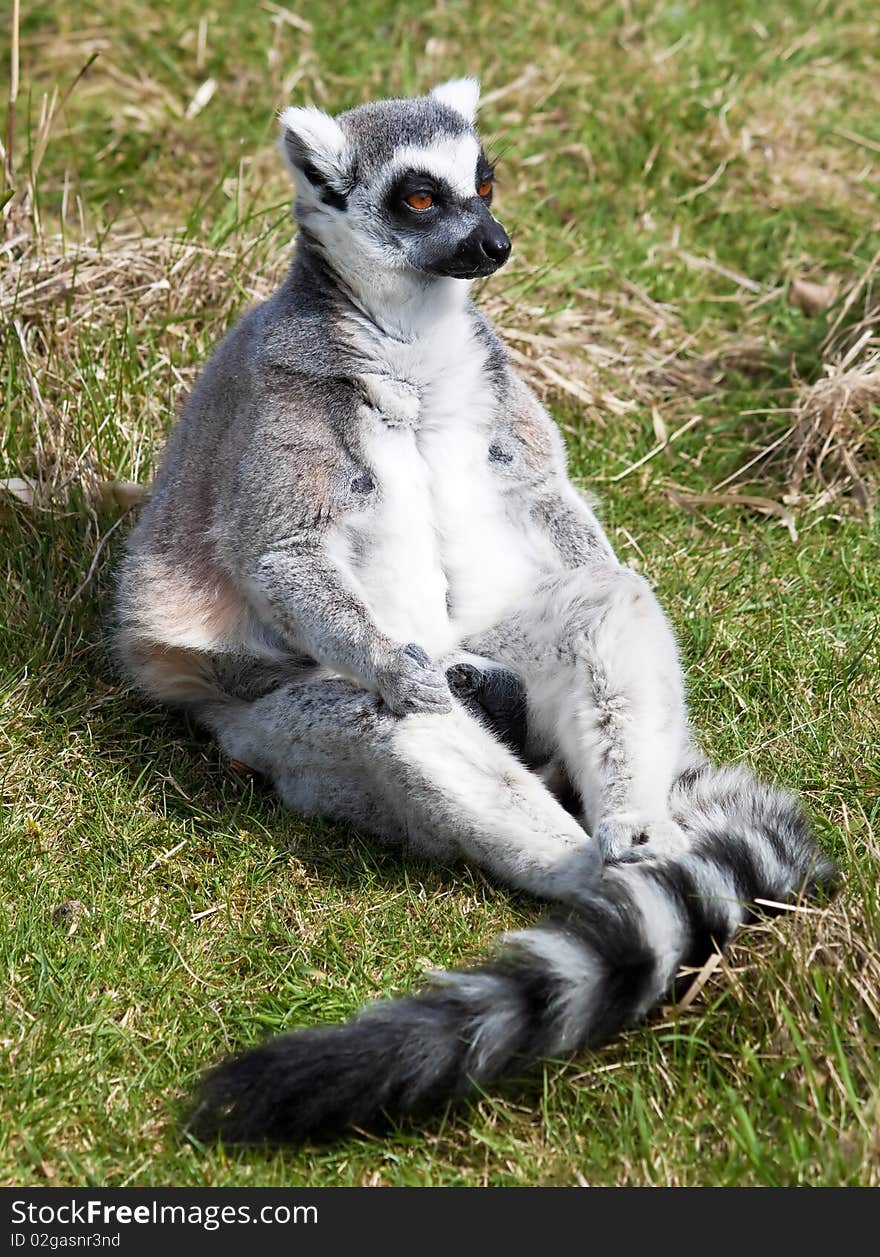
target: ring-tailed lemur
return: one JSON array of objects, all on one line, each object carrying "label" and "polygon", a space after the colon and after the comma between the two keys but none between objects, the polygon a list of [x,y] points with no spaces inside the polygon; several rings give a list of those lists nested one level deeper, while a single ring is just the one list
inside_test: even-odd
[{"label": "ring-tailed lemur", "polygon": [[118,581],[118,651],[129,674],[149,695],[190,709],[231,756],[268,775],[289,808],[349,821],[432,859],[465,858],[509,884],[566,906],[560,919],[510,937],[495,962],[469,972],[442,974],[422,996],[376,1005],[351,1024],[285,1036],[220,1066],[204,1083],[193,1129],[238,1140],[295,1139],[439,1102],[531,1061],[597,1043],[646,1012],[667,990],[679,966],[726,942],[757,896],[778,901],[830,876],[795,800],[738,769],[713,767],[689,736],[675,637],[645,580],[619,563],[589,504],[569,481],[561,436],[470,299],[471,281],[504,265],[511,242],[491,212],[493,172],[474,129],[477,82],[458,79],[421,98],[370,103],[334,118],[313,108],[289,108],[281,115],[282,149],[294,176],[299,237],[290,274],[277,293],[236,325],[205,368],[171,436],[151,501],[131,536]]}]

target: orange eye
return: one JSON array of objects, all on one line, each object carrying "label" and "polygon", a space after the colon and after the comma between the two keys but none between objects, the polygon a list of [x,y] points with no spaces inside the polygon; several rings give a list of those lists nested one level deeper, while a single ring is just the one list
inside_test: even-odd
[{"label": "orange eye", "polygon": [[477,187],[477,192],[479,196],[486,197],[491,193],[493,185],[492,179],[488,178],[481,182]]},{"label": "orange eye", "polygon": [[407,197],[406,202],[409,206],[417,210],[423,211],[429,209],[433,203],[433,198],[428,192],[417,192]]}]

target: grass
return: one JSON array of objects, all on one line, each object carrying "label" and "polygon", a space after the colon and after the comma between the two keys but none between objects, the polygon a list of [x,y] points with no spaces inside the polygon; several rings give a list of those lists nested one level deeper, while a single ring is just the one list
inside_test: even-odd
[{"label": "grass", "polygon": [[[880,912],[876,878],[880,720],[876,679],[880,540],[869,509],[877,450],[874,394],[858,413],[836,394],[822,436],[854,460],[792,462],[824,375],[838,371],[854,336],[867,366],[878,345],[872,262],[880,246],[876,96],[880,18],[870,0],[801,3],[549,4],[326,4],[311,26],[273,4],[119,4],[28,7],[23,18],[12,183],[0,263],[0,477],[19,481],[0,498],[0,670],[4,861],[0,875],[0,951],[7,988],[0,1018],[0,1181],[18,1184],[880,1184]],[[481,295],[566,432],[576,477],[596,492],[619,553],[653,580],[681,637],[695,720],[713,756],[747,761],[802,793],[845,877],[842,894],[827,910],[796,913],[748,932],[685,1011],[668,1010],[602,1052],[547,1068],[424,1125],[285,1154],[199,1148],[179,1137],[177,1101],[202,1065],[285,1026],[342,1018],[372,997],[412,986],[425,967],[459,964],[537,908],[473,876],[404,864],[343,829],[287,815],[263,787],[234,773],[203,734],[125,694],[106,659],[105,617],[126,481],[143,481],[192,374],[240,308],[272,289],[288,254],[287,186],[271,146],[274,108],[307,97],[336,110],[379,95],[417,91],[466,70],[484,78],[483,127],[500,157],[499,215],[513,233],[516,259]],[[810,318],[787,299],[798,277],[829,287],[833,303]],[[97,54],[48,125],[43,94],[63,93]]]}]

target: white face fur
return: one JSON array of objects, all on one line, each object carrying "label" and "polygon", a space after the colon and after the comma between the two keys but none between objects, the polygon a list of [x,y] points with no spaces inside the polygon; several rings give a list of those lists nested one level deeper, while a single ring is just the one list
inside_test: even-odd
[{"label": "white face fur", "polygon": [[289,108],[281,114],[281,145],[297,186],[296,215],[309,242],[318,249],[345,284],[358,290],[392,276],[409,276],[423,285],[444,277],[467,280],[491,273],[506,261],[511,248],[506,233],[490,212],[493,175],[473,126],[480,85],[465,78],[441,85],[426,97],[366,105],[334,118],[314,108]]}]

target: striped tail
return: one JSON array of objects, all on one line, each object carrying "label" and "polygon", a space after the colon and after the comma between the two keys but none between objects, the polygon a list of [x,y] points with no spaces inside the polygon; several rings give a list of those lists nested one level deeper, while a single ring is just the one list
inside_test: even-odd
[{"label": "striped tail", "polygon": [[814,847],[806,818],[793,796],[758,782],[744,768],[719,768],[702,761],[679,778],[672,793],[672,811],[692,842],[686,854],[607,866],[594,894],[560,917],[502,938],[497,957],[471,970],[434,974],[423,993],[370,1005],[352,1022],[289,1033],[223,1062],[203,1079],[189,1127],[197,1137],[240,1143],[292,1143],[327,1137],[344,1129],[431,1110],[542,1060],[596,1047],[646,1015],[669,992],[679,967],[701,965],[717,947],[725,947],[738,927],[762,911],[756,900],[788,901],[811,889],[831,886],[835,869]]}]

